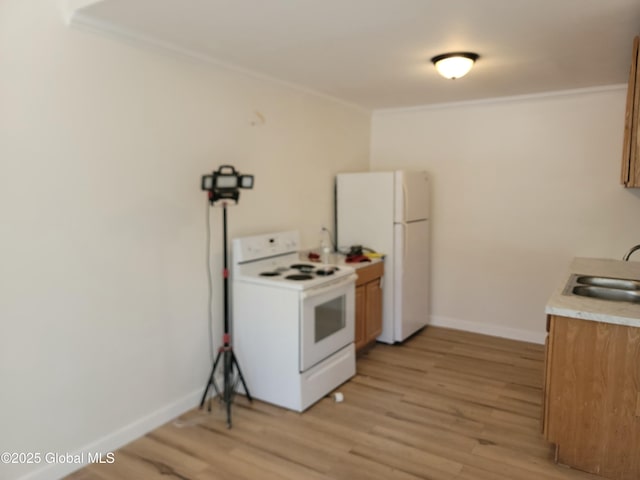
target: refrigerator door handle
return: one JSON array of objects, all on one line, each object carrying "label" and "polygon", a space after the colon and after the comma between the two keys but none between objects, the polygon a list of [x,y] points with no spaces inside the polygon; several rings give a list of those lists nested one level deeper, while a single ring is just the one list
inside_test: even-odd
[{"label": "refrigerator door handle", "polygon": [[403,222],[401,225],[402,225],[403,231],[403,244],[402,261],[403,265],[406,264],[407,260],[408,241],[407,228],[408,228],[407,224]]},{"label": "refrigerator door handle", "polygon": [[403,203],[403,205],[404,209],[401,221],[403,222],[403,223],[407,221],[408,217],[408,192],[406,184],[403,179],[402,185]]}]

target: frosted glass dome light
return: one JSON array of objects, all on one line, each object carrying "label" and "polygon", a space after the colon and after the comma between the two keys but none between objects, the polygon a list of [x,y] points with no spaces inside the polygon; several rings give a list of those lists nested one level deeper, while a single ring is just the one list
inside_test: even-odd
[{"label": "frosted glass dome light", "polygon": [[480,55],[469,52],[456,52],[454,53],[449,53],[436,56],[431,59],[437,71],[444,77],[448,79],[455,79],[460,78],[468,73]]}]

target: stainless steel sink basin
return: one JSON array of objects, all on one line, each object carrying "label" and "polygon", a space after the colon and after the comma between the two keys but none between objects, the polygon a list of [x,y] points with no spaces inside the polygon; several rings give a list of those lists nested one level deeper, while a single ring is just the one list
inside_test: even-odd
[{"label": "stainless steel sink basin", "polygon": [[590,276],[578,276],[576,279],[576,283],[580,284],[611,288],[626,290],[640,290],[640,282],[635,280],[606,277]]},{"label": "stainless steel sink basin", "polygon": [[614,288],[610,288],[595,286],[577,286],[572,289],[572,293],[575,295],[614,301],[619,301],[635,303],[640,303],[640,292],[631,290],[626,290]]},{"label": "stainless steel sink basin", "polygon": [[566,295],[575,295],[612,301],[636,303],[640,303],[640,281],[631,279],[616,278],[608,277],[573,274],[570,278],[563,292]]}]

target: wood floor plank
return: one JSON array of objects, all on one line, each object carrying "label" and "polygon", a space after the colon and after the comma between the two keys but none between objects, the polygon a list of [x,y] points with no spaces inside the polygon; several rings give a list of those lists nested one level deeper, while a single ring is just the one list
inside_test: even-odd
[{"label": "wood floor plank", "polygon": [[244,397],[238,396],[233,407],[233,429],[226,428],[225,415],[216,399],[212,401],[212,413],[191,411],[115,452],[116,463],[90,465],[66,478],[70,480],[176,479],[181,480],[276,480],[539,480],[594,480],[598,477],[557,465],[553,462],[553,449],[540,434],[540,425],[544,347],[511,340],[439,328],[429,327],[401,345],[377,345],[358,357],[357,376],[338,388],[345,398],[341,404],[326,396],[301,415],[258,401],[250,405]]}]

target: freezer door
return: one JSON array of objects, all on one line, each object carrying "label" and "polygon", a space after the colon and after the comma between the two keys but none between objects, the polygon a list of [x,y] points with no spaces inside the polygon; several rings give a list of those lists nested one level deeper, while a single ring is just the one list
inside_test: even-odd
[{"label": "freezer door", "polygon": [[426,220],[395,225],[395,233],[396,249],[394,253],[395,272],[394,279],[394,340],[398,342],[404,340],[429,322],[429,305],[430,278],[429,265],[429,222]]},{"label": "freezer door", "polygon": [[422,171],[415,172],[405,171],[395,171],[395,223],[409,222],[429,218],[429,185],[427,173]]}]

